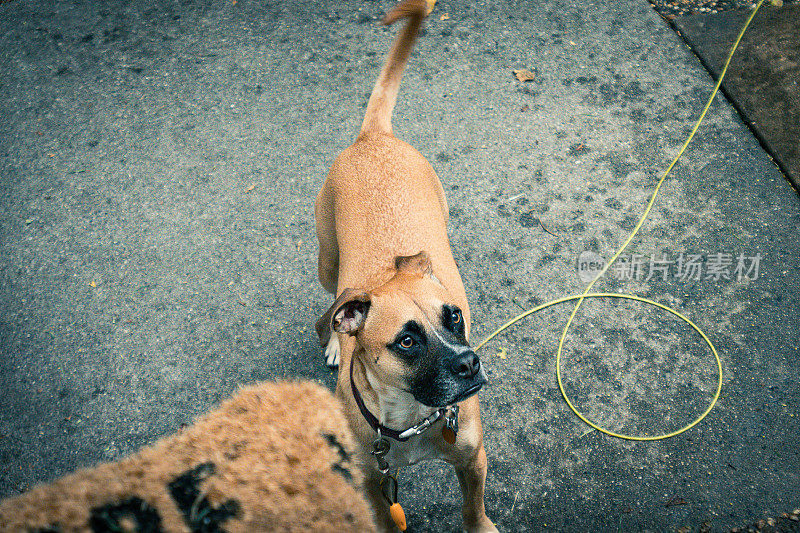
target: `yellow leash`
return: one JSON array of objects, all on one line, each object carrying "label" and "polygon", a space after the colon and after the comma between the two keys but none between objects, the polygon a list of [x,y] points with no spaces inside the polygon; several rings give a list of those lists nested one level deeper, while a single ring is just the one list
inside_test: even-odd
[{"label": "yellow leash", "polygon": [[[745,32],[764,0],[760,0],[745,23],[729,53],[723,69],[705,107],[687,139],[674,159],[660,178],[643,214],[628,238],[602,270],[586,288],[582,294],[557,299],[526,311],[504,324],[478,345],[476,351],[501,332],[525,317],[550,306],[574,300],[578,300],[562,332],[559,343],[556,359],[556,374],[560,391],[571,410],[583,421],[596,430],[611,436],[623,439],[637,441],[651,441],[669,438],[680,434],[695,426],[706,417],[718,401],[721,391],[723,375],[721,362],[717,351],[713,344],[703,331],[688,318],[676,310],[654,301],[632,295],[615,293],[589,293],[593,286],[608,270],[632,241],[647,218],[662,184],[682,155],[695,135],[720,88],[732,58]],[[563,345],[572,322],[583,302],[586,298],[617,298],[633,300],[653,305],[672,314],[688,324],[700,334],[711,350],[716,360],[718,375],[716,391],[710,404],[704,412],[692,422],[684,427],[672,432],[655,436],[634,436],[621,434],[605,429],[594,423],[576,409],[566,393],[562,382],[561,361]]]}]

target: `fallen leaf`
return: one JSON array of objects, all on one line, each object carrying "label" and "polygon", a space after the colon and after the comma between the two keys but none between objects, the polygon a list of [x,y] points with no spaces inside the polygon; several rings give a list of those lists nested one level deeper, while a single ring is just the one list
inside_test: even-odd
[{"label": "fallen leaf", "polygon": [[506,358],[507,360],[507,351],[505,348],[501,348],[497,354],[497,358],[498,357],[505,360]]},{"label": "fallen leaf", "polygon": [[524,82],[533,81],[535,78],[535,74],[529,70],[525,69],[521,69],[517,70],[512,71],[518,80]]},{"label": "fallen leaf", "polygon": [[97,286],[96,282],[93,279],[90,283],[90,286],[94,288],[98,287]]},{"label": "fallen leaf", "polygon": [[664,506],[669,508],[670,507],[683,505],[687,505],[687,501],[680,497],[676,496],[664,503]]}]

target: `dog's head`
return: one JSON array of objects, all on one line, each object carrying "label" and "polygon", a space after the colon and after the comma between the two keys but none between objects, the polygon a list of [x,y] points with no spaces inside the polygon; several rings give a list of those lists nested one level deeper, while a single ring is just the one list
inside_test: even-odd
[{"label": "dog's head", "polygon": [[479,359],[467,342],[464,316],[451,295],[432,273],[429,257],[424,252],[413,256],[396,258],[396,272],[387,283],[370,291],[345,290],[318,323],[317,330],[323,338],[326,329],[356,337],[356,349],[353,355],[361,357],[370,372],[384,384],[411,393],[418,402],[431,407],[441,407],[457,403],[476,393],[488,381]]}]

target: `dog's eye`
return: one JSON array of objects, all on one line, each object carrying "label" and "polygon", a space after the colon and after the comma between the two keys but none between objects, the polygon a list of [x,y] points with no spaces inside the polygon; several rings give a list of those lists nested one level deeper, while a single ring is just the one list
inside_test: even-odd
[{"label": "dog's eye", "polygon": [[400,339],[399,343],[400,347],[404,348],[405,349],[410,349],[414,344],[414,340],[410,335],[406,335]]},{"label": "dog's eye", "polygon": [[445,305],[442,310],[442,324],[445,328],[453,333],[458,334],[463,333],[464,327],[464,321],[462,311],[456,306]]}]

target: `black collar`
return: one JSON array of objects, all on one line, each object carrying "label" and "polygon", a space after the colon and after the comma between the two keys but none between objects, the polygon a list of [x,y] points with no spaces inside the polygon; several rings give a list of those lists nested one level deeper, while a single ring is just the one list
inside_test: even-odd
[{"label": "black collar", "polygon": [[404,442],[408,440],[413,436],[421,434],[426,430],[437,420],[446,414],[447,407],[441,408],[425,419],[419,424],[403,431],[394,430],[380,424],[379,420],[366,408],[362,397],[353,380],[353,375],[354,357],[350,358],[350,383],[353,395],[357,405],[361,413],[373,430],[377,432],[382,436],[389,437],[400,442]]}]

